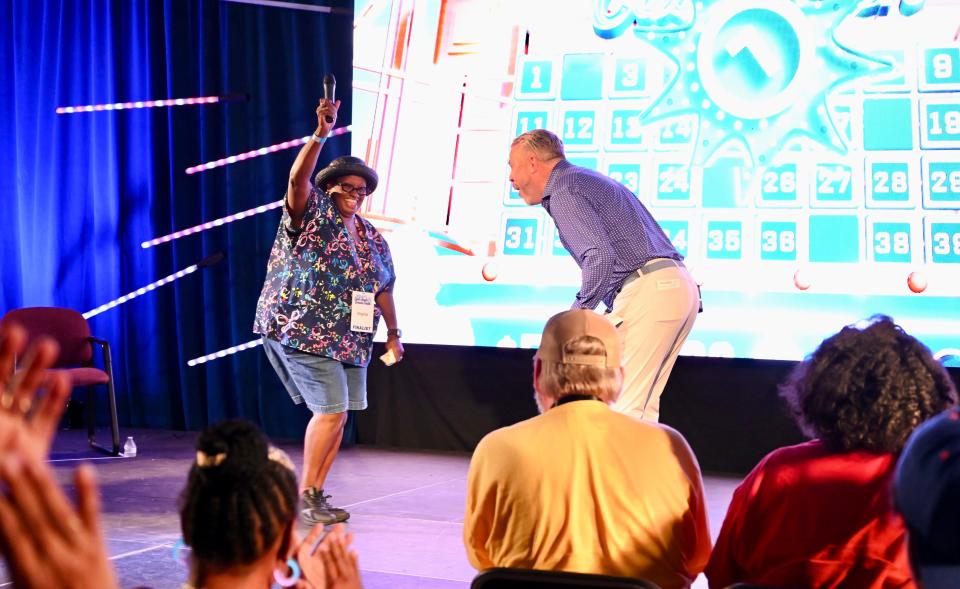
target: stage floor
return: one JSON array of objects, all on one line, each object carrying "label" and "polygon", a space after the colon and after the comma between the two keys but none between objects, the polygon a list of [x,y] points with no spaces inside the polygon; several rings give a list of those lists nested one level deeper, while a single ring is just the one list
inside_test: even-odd
[{"label": "stage floor", "polygon": [[[366,589],[448,589],[468,587],[475,572],[466,559],[462,543],[462,527],[468,454],[394,450],[354,447],[343,450],[333,467],[327,488],[334,496],[334,503],[351,511],[350,529],[353,533]],[[171,556],[171,546],[180,536],[176,503],[194,454],[195,433],[152,430],[124,430],[123,435],[133,435],[138,446],[137,458],[114,458],[87,452],[83,432],[77,431],[59,432],[52,457],[63,481],[67,481],[78,460],[89,459],[96,465],[102,493],[104,527],[111,555],[123,588],[146,586],[155,589],[178,589],[186,579],[186,572]],[[738,479],[706,476],[705,481],[711,530],[715,537]],[[298,443],[280,443],[299,466],[302,452]],[[0,587],[11,586],[5,570],[0,570]],[[702,574],[694,588],[707,587]]]}]

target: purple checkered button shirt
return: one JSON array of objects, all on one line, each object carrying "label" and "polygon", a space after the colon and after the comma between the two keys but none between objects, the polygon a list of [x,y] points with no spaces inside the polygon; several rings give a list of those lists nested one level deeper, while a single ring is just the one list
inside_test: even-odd
[{"label": "purple checkered button shirt", "polygon": [[561,242],[582,269],[582,284],[572,307],[594,309],[602,302],[611,309],[615,297],[627,278],[648,261],[657,258],[683,259],[646,207],[623,185],[596,171],[573,165],[566,160],[561,160],[552,171],[545,188],[542,205],[555,222]]}]

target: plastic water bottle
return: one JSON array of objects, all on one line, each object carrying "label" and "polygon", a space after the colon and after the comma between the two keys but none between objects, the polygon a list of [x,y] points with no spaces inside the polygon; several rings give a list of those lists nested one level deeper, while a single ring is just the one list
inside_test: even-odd
[{"label": "plastic water bottle", "polygon": [[127,438],[123,448],[123,457],[136,457],[137,453],[137,447],[132,436],[127,437]]}]

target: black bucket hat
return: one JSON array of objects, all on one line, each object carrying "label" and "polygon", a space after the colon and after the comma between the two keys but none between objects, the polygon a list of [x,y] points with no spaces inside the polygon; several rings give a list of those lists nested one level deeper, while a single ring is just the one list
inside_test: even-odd
[{"label": "black bucket hat", "polygon": [[344,176],[351,175],[355,175],[363,177],[366,181],[368,194],[374,192],[378,184],[378,175],[373,169],[366,165],[364,161],[360,158],[352,156],[340,156],[331,161],[329,165],[319,171],[314,178],[314,184],[318,189],[323,190],[326,183],[331,180]]}]

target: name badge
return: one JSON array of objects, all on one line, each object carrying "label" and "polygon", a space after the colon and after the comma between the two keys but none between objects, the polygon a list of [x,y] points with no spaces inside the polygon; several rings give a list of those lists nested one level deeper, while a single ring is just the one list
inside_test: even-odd
[{"label": "name badge", "polygon": [[372,333],[374,321],[374,297],[373,293],[358,291],[352,291],[351,320],[351,330],[366,333]]}]

